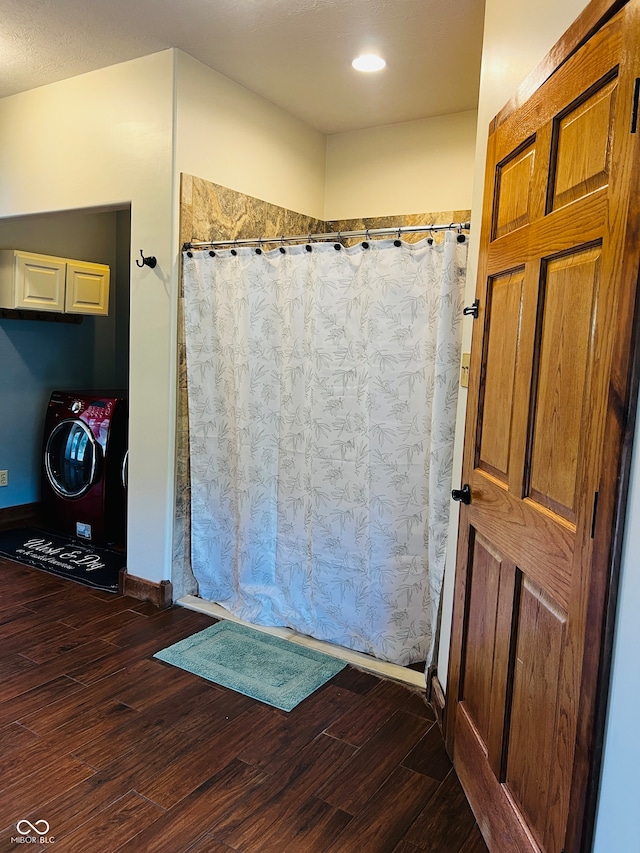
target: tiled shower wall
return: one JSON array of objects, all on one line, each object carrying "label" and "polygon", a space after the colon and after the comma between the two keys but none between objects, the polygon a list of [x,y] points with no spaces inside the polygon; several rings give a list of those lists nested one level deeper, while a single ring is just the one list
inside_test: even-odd
[{"label": "tiled shower wall", "polygon": [[[208,241],[358,230],[419,224],[438,224],[469,221],[470,210],[445,211],[355,220],[321,221],[266,202],[190,175],[182,174],[180,205],[180,245],[193,241]],[[197,594],[197,583],[191,571],[190,556],[190,502],[188,412],[183,300],[181,288],[178,315],[178,355],[179,359],[176,454],[176,503],[174,523],[174,549],[172,573],[173,592],[175,600],[187,594]],[[416,241],[423,238],[424,234],[403,234],[403,240]]]}]

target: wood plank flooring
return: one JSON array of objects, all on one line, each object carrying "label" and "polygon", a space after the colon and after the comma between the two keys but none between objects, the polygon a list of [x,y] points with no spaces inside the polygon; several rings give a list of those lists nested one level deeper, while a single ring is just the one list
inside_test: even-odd
[{"label": "wood plank flooring", "polygon": [[181,853],[482,853],[487,850],[447,756],[433,714],[419,690],[348,667],[288,714],[203,680],[152,658],[154,652],[213,623],[213,618],[178,607],[163,612],[134,599],[100,592],[0,558],[0,851],[19,850],[17,824],[24,819],[42,828],[47,821],[56,853],[116,853],[120,851]]}]

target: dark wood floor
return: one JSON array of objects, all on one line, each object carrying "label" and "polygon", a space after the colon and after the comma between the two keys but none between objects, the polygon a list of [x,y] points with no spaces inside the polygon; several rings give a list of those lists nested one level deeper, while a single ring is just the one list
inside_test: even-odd
[{"label": "dark wood floor", "polygon": [[207,682],[152,658],[154,652],[211,624],[212,618],[177,607],[162,612],[134,599],[103,593],[0,559],[0,851],[15,851],[18,821],[48,822],[57,853],[136,851],[227,853],[384,853],[479,853],[487,851],[443,746],[432,711],[417,690],[348,667],[288,714]]}]

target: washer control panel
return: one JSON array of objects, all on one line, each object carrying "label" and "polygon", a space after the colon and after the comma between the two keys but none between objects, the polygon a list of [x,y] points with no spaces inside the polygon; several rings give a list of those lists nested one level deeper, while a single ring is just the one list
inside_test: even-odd
[{"label": "washer control panel", "polygon": [[111,416],[113,407],[113,401],[99,400],[101,401],[92,401],[91,403],[86,409],[84,413],[87,418],[91,419],[102,420]]}]

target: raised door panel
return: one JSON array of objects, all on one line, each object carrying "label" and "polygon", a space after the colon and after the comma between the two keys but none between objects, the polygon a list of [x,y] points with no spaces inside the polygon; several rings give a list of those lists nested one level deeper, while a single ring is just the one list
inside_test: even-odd
[{"label": "raised door panel", "polygon": [[500,556],[482,536],[475,536],[473,542],[468,582],[471,618],[469,622],[465,641],[464,664],[464,675],[461,692],[461,700],[486,749],[490,738],[489,724],[491,703],[492,664],[495,646],[499,583],[502,561]]},{"label": "raised door panel", "polygon": [[555,175],[550,184],[550,209],[554,210],[579,199],[608,185],[617,87],[617,77],[601,82],[586,100],[580,99],[577,104],[573,104],[556,120],[554,129]]},{"label": "raised door panel", "polygon": [[601,248],[596,246],[574,252],[549,261],[544,266],[546,271],[542,284],[536,349],[539,353],[536,400],[531,413],[531,432],[533,436],[530,465],[530,497],[574,524],[576,519],[576,486],[582,447],[583,410],[588,379],[594,325],[593,318],[599,280]]},{"label": "raised door panel", "polygon": [[516,153],[498,168],[497,175],[498,188],[496,194],[496,199],[493,230],[495,239],[501,237],[529,223],[532,218],[532,201],[531,190],[533,178],[535,161],[535,143],[534,141]]},{"label": "raised door panel", "polygon": [[15,252],[15,308],[23,308],[41,311],[62,312],[64,308],[65,280],[65,261],[62,259],[34,254]]},{"label": "raised door panel", "polygon": [[65,311],[69,313],[99,315],[107,315],[109,306],[109,267],[104,265],[74,262],[70,261],[67,265],[67,273]]},{"label": "raised door panel", "polygon": [[509,717],[508,746],[504,783],[541,847],[545,848],[545,836],[548,824],[550,786],[556,752],[559,705],[558,674],[561,670],[566,614],[537,586],[524,577],[517,613],[517,642],[512,674],[513,686]]},{"label": "raised door panel", "polygon": [[484,393],[479,420],[479,437],[477,443],[480,453],[475,465],[505,483],[508,482],[513,400],[517,350],[519,341],[522,294],[524,272],[522,269],[492,278],[489,283],[487,298],[491,304],[491,321],[485,337],[484,370]]}]

